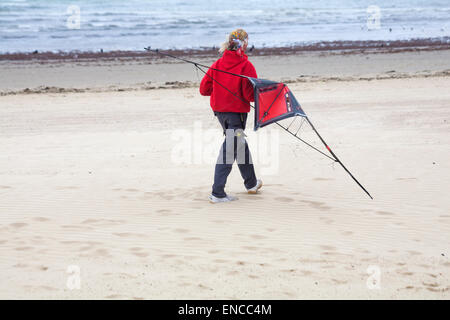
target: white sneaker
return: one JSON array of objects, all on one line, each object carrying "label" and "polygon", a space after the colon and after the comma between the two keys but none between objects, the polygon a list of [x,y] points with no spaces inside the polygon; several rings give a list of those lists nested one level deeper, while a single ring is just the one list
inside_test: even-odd
[{"label": "white sneaker", "polygon": [[256,194],[260,188],[261,188],[263,184],[262,180],[258,179],[257,182],[256,186],[250,189],[247,189],[247,192],[250,194]]},{"label": "white sneaker", "polygon": [[229,195],[225,196],[227,197],[219,198],[212,195],[209,196],[209,201],[212,203],[229,202],[233,201],[238,200],[238,198],[234,196]]}]

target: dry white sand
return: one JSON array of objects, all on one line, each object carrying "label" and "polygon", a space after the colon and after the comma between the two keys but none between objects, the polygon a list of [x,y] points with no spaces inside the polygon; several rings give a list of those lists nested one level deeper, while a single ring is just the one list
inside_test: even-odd
[{"label": "dry white sand", "polygon": [[[269,140],[269,165],[261,157],[257,170],[265,184],[260,195],[247,195],[235,165],[226,190],[238,196],[240,201],[215,205],[208,203],[214,168],[209,156],[218,152],[221,136],[220,127],[210,111],[207,98],[199,96],[196,88],[117,92],[6,95],[0,98],[0,298],[115,298],[136,299],[189,298],[286,299],[313,298],[419,298],[448,299],[450,295],[450,162],[450,76],[362,81],[324,81],[288,84],[318,129],[344,163],[376,198],[371,201],[340,167],[278,129],[269,127],[251,134],[253,112],[248,123],[249,143],[257,155],[265,154],[261,144]],[[180,163],[180,133],[198,147]],[[69,289],[67,283],[76,283],[76,274],[67,273],[69,266],[80,267],[81,289]],[[368,282],[378,276],[380,281],[374,289]]]}]

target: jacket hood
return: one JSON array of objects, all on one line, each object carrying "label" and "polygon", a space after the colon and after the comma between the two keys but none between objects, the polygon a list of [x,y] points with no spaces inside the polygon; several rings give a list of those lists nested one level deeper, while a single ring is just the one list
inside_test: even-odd
[{"label": "jacket hood", "polygon": [[240,54],[236,51],[230,50],[226,50],[223,54],[223,56],[221,60],[221,66],[225,69],[229,69],[233,68],[242,63],[245,63],[248,59],[247,55],[243,54],[245,53]]}]

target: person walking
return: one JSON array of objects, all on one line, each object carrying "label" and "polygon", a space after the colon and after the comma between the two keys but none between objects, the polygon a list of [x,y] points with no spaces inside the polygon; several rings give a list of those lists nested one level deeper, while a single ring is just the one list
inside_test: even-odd
[{"label": "person walking", "polygon": [[223,43],[219,51],[223,56],[211,65],[201,82],[199,90],[201,95],[210,97],[210,105],[222,127],[225,137],[215,166],[214,181],[209,199],[211,203],[228,202],[238,198],[230,195],[225,192],[226,181],[232,169],[232,164],[236,161],[248,193],[255,195],[262,186],[262,180],[256,178],[254,167],[244,132],[251,101],[254,101],[253,87],[248,79],[221,72],[216,70],[257,78],[256,70],[245,53],[248,45],[248,34],[242,29],[237,29],[229,34],[227,41]]}]

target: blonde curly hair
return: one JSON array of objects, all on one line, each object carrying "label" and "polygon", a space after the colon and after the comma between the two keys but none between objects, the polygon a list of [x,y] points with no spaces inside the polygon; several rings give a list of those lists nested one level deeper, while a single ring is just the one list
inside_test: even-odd
[{"label": "blonde curly hair", "polygon": [[236,29],[228,35],[226,41],[222,44],[220,50],[219,48],[219,53],[223,54],[226,50],[237,50],[242,47],[244,43],[248,44],[248,35],[246,31],[242,29]]}]

